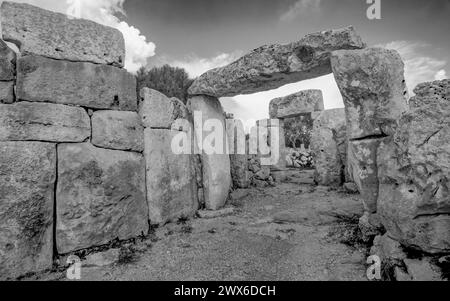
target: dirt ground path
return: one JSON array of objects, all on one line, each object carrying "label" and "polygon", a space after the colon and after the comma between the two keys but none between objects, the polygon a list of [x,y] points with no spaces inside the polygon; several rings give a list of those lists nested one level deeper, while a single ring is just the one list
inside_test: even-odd
[{"label": "dirt ground path", "polygon": [[[289,179],[275,187],[263,189],[252,189],[244,193],[241,199],[233,200],[229,206],[234,207],[234,214],[211,219],[201,218],[169,225],[155,230],[151,238],[138,244],[129,258],[122,258],[118,263],[105,267],[82,267],[82,280],[135,280],[150,281],[154,280],[189,281],[289,281],[340,280],[344,281],[365,280],[366,269],[365,264],[367,249],[357,241],[356,235],[358,218],[363,215],[363,209],[358,195],[351,195],[324,187],[312,186],[312,172],[291,172]],[[39,280],[65,280],[67,275],[63,271],[39,276]]]}]

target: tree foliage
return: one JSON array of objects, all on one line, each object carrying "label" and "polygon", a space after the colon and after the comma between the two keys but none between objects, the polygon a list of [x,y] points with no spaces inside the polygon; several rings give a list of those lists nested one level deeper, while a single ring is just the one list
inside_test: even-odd
[{"label": "tree foliage", "polygon": [[311,115],[307,115],[299,117],[286,119],[285,122],[286,146],[290,148],[300,148],[302,144],[308,149],[310,145],[311,139],[311,135],[313,127],[313,121]]},{"label": "tree foliage", "polygon": [[176,97],[186,103],[188,94],[187,91],[193,81],[185,70],[181,68],[173,67],[169,65],[165,65],[161,67],[156,67],[149,70],[142,68],[137,72],[137,83],[138,91],[145,87],[147,87],[158,91],[164,94],[168,97]]}]

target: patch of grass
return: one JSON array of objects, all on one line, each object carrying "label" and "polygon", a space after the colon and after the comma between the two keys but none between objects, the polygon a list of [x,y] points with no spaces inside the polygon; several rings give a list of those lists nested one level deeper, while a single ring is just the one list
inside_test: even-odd
[{"label": "patch of grass", "polygon": [[359,227],[359,216],[355,215],[349,216],[336,213],[332,215],[338,220],[330,230],[330,236],[337,240],[341,243],[348,246],[353,249],[361,251],[368,255],[373,244],[373,240],[367,241],[363,240],[363,235]]},{"label": "patch of grass", "polygon": [[125,245],[120,248],[120,250],[118,264],[122,265],[127,264],[133,263],[137,261],[139,257],[138,254],[137,250],[135,249],[133,245]]}]

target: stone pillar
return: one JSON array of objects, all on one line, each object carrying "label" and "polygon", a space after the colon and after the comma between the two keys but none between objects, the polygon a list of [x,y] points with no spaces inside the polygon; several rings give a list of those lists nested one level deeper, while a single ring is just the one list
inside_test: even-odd
[{"label": "stone pillar", "polygon": [[328,186],[337,186],[342,185],[345,175],[344,170],[347,164],[346,159],[346,153],[347,149],[345,109],[336,109],[334,110],[328,110],[314,115],[314,124],[311,143],[311,149],[314,155],[315,175],[315,180],[319,185]]},{"label": "stone pillar", "polygon": [[150,223],[154,225],[162,225],[168,222],[176,221],[181,218],[189,218],[194,216],[199,207],[199,197],[197,188],[196,155],[192,153],[193,128],[187,107],[179,100],[175,98],[169,98],[157,91],[144,87],[141,91],[141,100],[139,112],[145,129],[144,134],[145,148],[144,153],[146,165],[147,203],[148,201]]},{"label": "stone pillar", "polygon": [[248,155],[245,130],[243,124],[240,120],[231,119],[227,119],[227,128],[228,142],[230,146],[231,176],[232,174],[233,186],[236,188],[248,188],[250,185],[250,179],[248,167],[248,161],[249,157]]},{"label": "stone pillar", "polygon": [[377,154],[378,147],[381,141],[395,133],[398,121],[402,114],[408,110],[406,85],[404,77],[404,65],[400,56],[396,51],[378,48],[369,48],[361,50],[345,50],[333,52],[331,59],[332,67],[336,81],[343,97],[346,109],[347,129],[347,134],[350,141],[348,154],[349,166],[349,171],[363,196],[366,209],[369,213],[375,213],[377,209],[378,183]]},{"label": "stone pillar", "polygon": [[[204,193],[206,210],[217,210],[223,207],[227,200],[231,186],[231,170],[230,157],[226,148],[227,144],[227,138],[225,122],[225,114],[220,102],[217,98],[203,95],[194,96],[189,99],[189,105],[191,110],[194,114],[195,133],[198,144],[196,150],[202,154]],[[206,130],[210,125],[214,125],[210,130]],[[216,150],[211,151],[214,146]]]},{"label": "stone pillar", "polygon": [[[268,119],[264,120],[257,121],[258,131],[258,153],[262,160],[262,163],[266,162],[271,169],[275,171],[282,171],[286,169],[286,147],[284,127],[284,121],[280,119]],[[261,154],[261,150],[264,153],[266,149],[271,151],[269,154]],[[270,144],[274,142],[278,144],[274,147]]]}]

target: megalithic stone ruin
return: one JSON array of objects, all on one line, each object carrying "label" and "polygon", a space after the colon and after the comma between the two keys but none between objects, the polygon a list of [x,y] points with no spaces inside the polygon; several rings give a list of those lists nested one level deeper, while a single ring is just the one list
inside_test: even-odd
[{"label": "megalithic stone ruin", "polygon": [[[277,177],[268,166],[261,166],[262,156],[248,152],[258,141],[257,133],[245,139],[245,153],[228,155],[228,143],[233,139],[219,98],[270,90],[284,85],[333,73],[344,100],[345,109],[325,110],[321,90],[304,91],[271,101],[270,113],[270,129],[281,134],[279,167],[284,168],[284,120],[304,114],[311,115],[314,122],[312,149],[316,154],[316,184],[333,186],[352,181],[358,185],[366,212],[360,222],[363,226],[382,228],[388,233],[375,239],[374,252],[380,254],[382,247],[399,246],[437,255],[450,253],[450,162],[449,80],[420,84],[415,91],[416,96],[409,100],[404,75],[404,63],[396,51],[379,48],[366,48],[361,38],[352,27],[310,34],[291,44],[261,46],[227,66],[208,71],[195,80],[189,90],[188,105],[146,87],[137,93],[136,77],[124,70],[125,54],[124,40],[120,31],[87,20],[75,19],[26,4],[4,1],[1,6],[0,83],[0,279],[13,279],[52,268],[55,259],[79,252],[91,252],[117,241],[131,240],[148,235],[150,227],[194,217],[199,209],[218,210],[226,206],[232,188],[245,188],[251,185],[261,188],[275,184]],[[173,149],[175,136],[188,144],[175,146],[188,152],[177,154]],[[212,140],[221,147],[219,151],[208,145]],[[17,45],[18,54],[9,47],[8,43]],[[223,135],[215,140],[210,137],[218,132]]]}]

